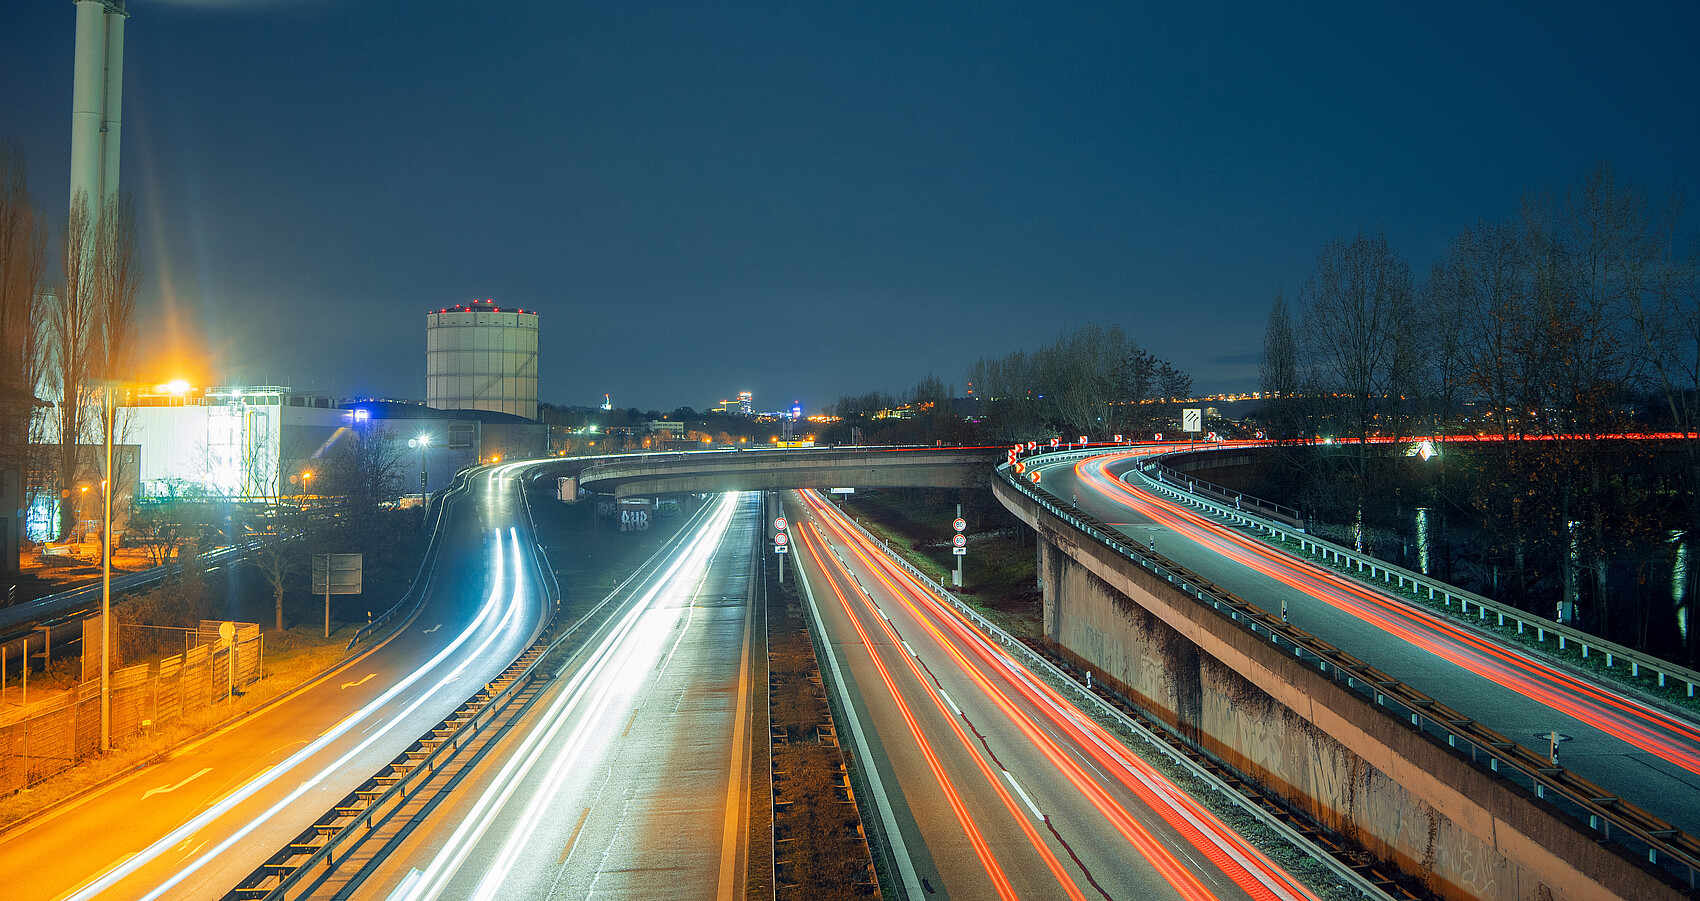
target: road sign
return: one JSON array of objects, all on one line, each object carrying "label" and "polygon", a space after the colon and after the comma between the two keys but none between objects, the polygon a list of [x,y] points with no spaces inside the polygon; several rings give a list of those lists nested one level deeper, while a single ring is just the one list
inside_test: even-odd
[{"label": "road sign", "polygon": [[966,556],[966,547],[956,547],[952,549],[954,555],[961,556]]},{"label": "road sign", "polygon": [[776,554],[787,554],[789,550],[788,546],[782,545],[776,545],[774,550]]},{"label": "road sign", "polygon": [[788,525],[786,519],[783,517],[777,517],[774,521],[774,528],[778,531],[782,532],[786,530]]},{"label": "road sign", "polygon": [[952,537],[952,545],[957,548],[964,548],[966,545],[966,538],[963,534],[958,534]]},{"label": "road sign", "polygon": [[331,594],[360,594],[362,590],[362,554],[317,554],[312,556],[312,593],[316,595]]},{"label": "road sign", "polygon": [[774,535],[774,542],[776,546],[784,546],[788,544],[788,537],[784,532]]},{"label": "road sign", "polygon": [[1183,431],[1195,433],[1202,431],[1202,408],[1183,408],[1182,417]]},{"label": "road sign", "polygon": [[958,517],[953,522],[953,527],[957,532],[961,532],[965,531],[967,525],[964,519]]}]

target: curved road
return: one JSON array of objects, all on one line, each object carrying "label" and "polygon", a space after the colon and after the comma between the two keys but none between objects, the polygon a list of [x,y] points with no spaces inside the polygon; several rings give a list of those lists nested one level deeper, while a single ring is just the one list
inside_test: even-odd
[{"label": "curved road", "polygon": [[175,751],[168,758],[113,782],[98,792],[0,835],[0,880],[9,899],[217,898],[486,683],[533,641],[547,618],[549,602],[539,587],[535,543],[528,533],[517,478],[524,463],[479,471],[448,501],[442,541],[420,612],[390,640],[284,700]]},{"label": "curved road", "polygon": [[1500,644],[1467,627],[1271,547],[1248,533],[1142,489],[1142,477],[1133,471],[1140,457],[1173,448],[1147,448],[1055,464],[1034,460],[1044,488],[1144,545],[1154,542],[1157,552],[1266,610],[1280,610],[1284,599],[1290,622],[1484,724],[1532,748],[1545,746],[1539,736],[1555,729],[1573,739],[1562,744],[1562,764],[1689,832],[1700,832],[1700,727]]}]

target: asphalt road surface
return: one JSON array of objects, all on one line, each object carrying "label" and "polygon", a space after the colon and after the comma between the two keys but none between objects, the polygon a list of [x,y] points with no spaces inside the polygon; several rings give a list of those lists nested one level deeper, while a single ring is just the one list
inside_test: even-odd
[{"label": "asphalt road surface", "polygon": [[843,742],[854,742],[868,772],[873,803],[894,850],[900,892],[908,898],[1154,898],[1293,899],[1313,897],[1303,887],[996,646],[884,557],[816,495],[803,495],[793,517],[794,553],[830,654],[822,663],[823,679],[834,685],[841,675],[854,722],[838,724]]},{"label": "asphalt road surface", "polygon": [[750,661],[758,585],[753,567],[760,515],[759,494],[725,494],[675,542],[669,554],[626,589],[610,619],[552,676],[550,689],[453,795],[390,852],[357,896],[390,899],[545,899],[614,898],[743,899],[747,858],[750,743],[754,737],[751,682],[765,671]]},{"label": "asphalt road surface", "polygon": [[7,899],[218,898],[372,773],[378,770],[510,663],[534,639],[546,617],[547,601],[539,587],[516,478],[521,466],[506,466],[480,471],[447,503],[444,540],[419,615],[389,641],[284,701],[245,718],[48,815],[27,822],[0,837],[0,884]]}]

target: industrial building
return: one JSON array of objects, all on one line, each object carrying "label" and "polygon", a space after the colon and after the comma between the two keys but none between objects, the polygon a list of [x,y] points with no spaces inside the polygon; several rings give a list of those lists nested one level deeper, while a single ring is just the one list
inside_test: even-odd
[{"label": "industrial building", "polygon": [[362,425],[354,410],[339,409],[331,397],[295,393],[284,386],[224,386],[195,390],[142,389],[126,397],[118,417],[119,437],[140,446],[139,475],[141,497],[205,496],[264,499],[300,491],[289,488],[294,469],[309,468],[329,453],[345,431]]},{"label": "industrial building", "polygon": [[501,308],[492,300],[476,300],[427,313],[426,405],[437,410],[480,410],[509,414],[531,420],[537,419],[539,317],[535,311]]}]

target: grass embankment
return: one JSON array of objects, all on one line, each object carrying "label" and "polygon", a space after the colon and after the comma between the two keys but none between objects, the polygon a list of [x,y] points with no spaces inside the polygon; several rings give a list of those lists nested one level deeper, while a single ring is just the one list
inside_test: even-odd
[{"label": "grass embankment", "polygon": [[1030,533],[1011,526],[1000,517],[992,530],[979,530],[970,519],[967,552],[963,559],[963,588],[950,588],[957,558],[950,547],[953,515],[941,515],[937,493],[898,489],[861,492],[844,503],[845,510],[917,568],[986,615],[1014,637],[1036,639],[1042,637],[1042,596],[1036,585],[1036,549]]},{"label": "grass embankment", "polygon": [[[777,898],[816,901],[865,898],[877,893],[872,859],[850,783],[801,602],[794,589],[795,579],[779,586],[775,567],[766,566],[769,669],[769,705],[773,807],[773,856]],[[759,839],[752,821],[752,846]]]}]

